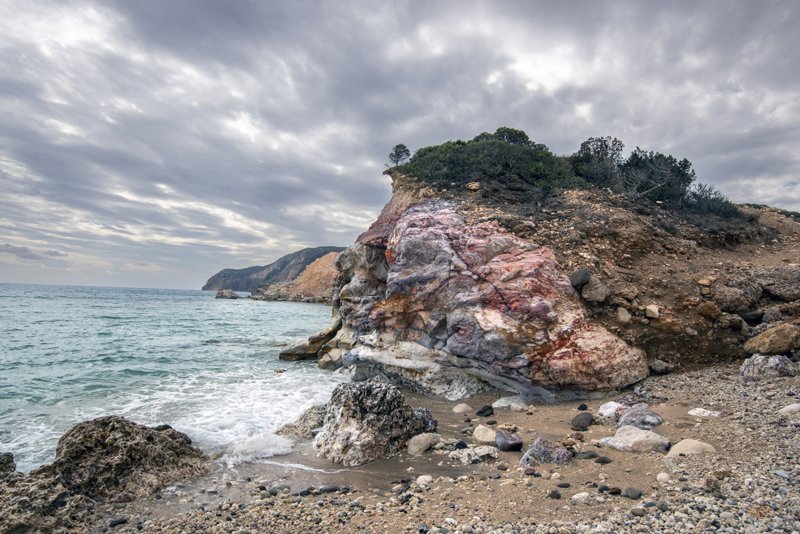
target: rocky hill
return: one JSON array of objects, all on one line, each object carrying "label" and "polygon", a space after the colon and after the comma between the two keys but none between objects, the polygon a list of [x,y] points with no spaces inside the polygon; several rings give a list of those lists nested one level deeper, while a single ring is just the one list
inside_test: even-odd
[{"label": "rocky hill", "polygon": [[324,256],[331,253],[337,253],[343,251],[344,247],[322,246],[324,247],[307,248],[284,256],[275,262],[265,266],[256,266],[240,269],[224,269],[210,278],[202,288],[204,290],[213,290],[230,289],[236,291],[246,291],[253,292],[260,286],[290,282],[299,276],[311,263]]},{"label": "rocky hill", "polygon": [[567,190],[531,200],[523,185],[487,180],[445,187],[391,171],[394,194],[376,222],[336,260],[339,272],[334,289],[334,324],[329,334],[315,337],[309,346],[324,367],[349,365],[359,378],[379,374],[417,390],[459,398],[492,386],[553,398],[566,398],[581,391],[616,388],[639,380],[650,372],[665,372],[675,367],[743,358],[753,352],[780,353],[800,357],[800,225],[792,214],[761,206],[742,206],[747,217],[725,218],[710,214],[665,209],[657,201],[635,200],[597,188]]},{"label": "rocky hill", "polygon": [[338,272],[335,266],[335,261],[340,253],[332,252],[310,263],[303,272],[295,279],[287,283],[261,286],[256,289],[252,297],[256,300],[269,300],[303,302],[310,302],[332,304],[331,300],[334,282]]}]

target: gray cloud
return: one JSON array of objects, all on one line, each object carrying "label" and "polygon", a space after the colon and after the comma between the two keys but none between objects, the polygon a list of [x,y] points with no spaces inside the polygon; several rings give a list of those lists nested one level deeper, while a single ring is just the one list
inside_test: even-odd
[{"label": "gray cloud", "polygon": [[[3,195],[0,229],[11,247],[61,262],[33,281],[196,287],[220,268],[263,264],[304,246],[347,245],[372,221],[391,194],[382,170],[391,146],[402,141],[413,149],[506,126],[521,128],[559,154],[571,153],[589,136],[614,135],[633,148],[655,149],[692,160],[701,181],[709,182],[740,201],[762,202],[800,211],[799,163],[793,153],[800,140],[796,27],[800,26],[800,9],[792,2],[672,2],[660,5],[636,2],[588,2],[568,5],[549,2],[395,2],[385,6],[367,2],[256,2],[170,1],[155,3],[83,1],[70,2],[7,2],[0,6],[0,186]],[[0,280],[29,281],[29,270],[4,248]],[[48,248],[66,257],[29,251]]]}]

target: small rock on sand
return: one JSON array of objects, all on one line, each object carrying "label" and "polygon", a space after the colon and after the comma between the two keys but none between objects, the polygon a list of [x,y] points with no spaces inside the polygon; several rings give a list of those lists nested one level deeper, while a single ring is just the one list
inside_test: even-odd
[{"label": "small rock on sand", "polygon": [[473,440],[477,443],[483,445],[494,445],[496,442],[496,438],[497,432],[494,430],[484,425],[480,425],[476,427],[472,434]]},{"label": "small rock on sand", "polygon": [[707,453],[716,453],[716,449],[709,444],[699,441],[691,439],[686,439],[674,444],[667,455],[668,458],[673,458],[683,454],[685,455]]},{"label": "small rock on sand", "polygon": [[453,412],[457,414],[459,414],[468,413],[472,411],[472,409],[468,404],[464,403],[461,403],[453,407]]},{"label": "small rock on sand", "polygon": [[665,452],[669,448],[670,442],[665,438],[648,430],[639,429],[633,426],[624,426],[619,428],[614,436],[601,439],[599,443],[602,446],[625,452]]}]

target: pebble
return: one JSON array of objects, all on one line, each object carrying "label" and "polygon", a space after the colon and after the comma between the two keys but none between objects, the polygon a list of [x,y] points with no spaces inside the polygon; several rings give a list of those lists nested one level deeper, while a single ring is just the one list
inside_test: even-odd
[{"label": "pebble", "polygon": [[669,482],[671,478],[669,474],[667,473],[662,473],[664,472],[657,474],[657,481],[663,483]]}]

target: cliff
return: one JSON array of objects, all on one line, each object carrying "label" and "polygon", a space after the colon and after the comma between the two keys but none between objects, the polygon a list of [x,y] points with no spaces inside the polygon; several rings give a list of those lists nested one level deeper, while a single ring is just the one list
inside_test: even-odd
[{"label": "cliff", "polygon": [[650,370],[663,372],[677,366],[742,358],[755,350],[753,341],[782,324],[790,325],[782,351],[796,357],[799,340],[792,337],[800,320],[800,223],[776,209],[746,206],[747,219],[665,210],[656,202],[641,199],[634,201],[602,189],[572,190],[532,199],[525,185],[489,180],[444,186],[391,172],[394,195],[375,223],[339,256],[333,296],[334,316],[331,330],[309,344],[324,367],[348,366],[357,380],[379,375],[416,390],[457,399],[493,386],[551,399],[567,398],[622,387],[644,378]]},{"label": "cliff", "polygon": [[309,264],[298,277],[288,283],[261,286],[257,288],[252,298],[258,300],[270,300],[304,302],[313,302],[331,304],[333,287],[338,271],[335,266],[335,260],[340,255],[336,252],[331,252]]},{"label": "cliff", "polygon": [[330,253],[337,253],[343,251],[343,247],[322,246],[324,247],[307,248],[284,256],[275,262],[265,266],[256,266],[240,269],[224,269],[210,278],[202,288],[204,290],[212,290],[231,289],[235,291],[245,291],[254,292],[258,286],[285,283],[290,282],[299,276],[312,262]]}]

